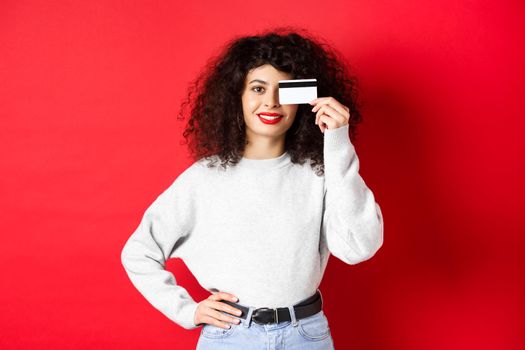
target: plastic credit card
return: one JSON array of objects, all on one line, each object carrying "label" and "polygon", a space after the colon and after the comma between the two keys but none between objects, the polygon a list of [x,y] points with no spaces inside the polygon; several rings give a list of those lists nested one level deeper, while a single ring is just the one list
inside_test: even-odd
[{"label": "plastic credit card", "polygon": [[279,104],[299,104],[308,103],[313,100],[317,98],[317,79],[295,79],[291,80],[278,80],[279,88]]}]

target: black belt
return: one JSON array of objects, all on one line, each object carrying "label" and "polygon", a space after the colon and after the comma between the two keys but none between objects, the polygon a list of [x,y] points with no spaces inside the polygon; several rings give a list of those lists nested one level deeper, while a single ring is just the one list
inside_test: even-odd
[{"label": "black belt", "polygon": [[[263,307],[253,310],[251,319],[256,323],[263,325],[268,324],[272,324],[287,321],[291,321],[291,316],[288,308],[279,308],[275,309]],[[322,310],[322,298],[319,289],[314,295],[293,306],[295,314],[297,320],[311,316]],[[249,309],[248,308],[233,302],[224,300],[220,301],[237,308],[243,312],[240,316],[234,315],[243,319],[246,319]]]}]

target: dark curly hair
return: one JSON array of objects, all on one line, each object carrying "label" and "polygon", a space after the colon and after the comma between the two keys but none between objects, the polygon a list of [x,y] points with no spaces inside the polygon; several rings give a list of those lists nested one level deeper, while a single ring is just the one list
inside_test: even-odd
[{"label": "dark curly hair", "polygon": [[[357,78],[348,74],[348,66],[340,53],[330,48],[329,44],[320,39],[314,39],[304,30],[287,27],[279,27],[258,35],[235,38],[226,43],[221,53],[209,59],[205,68],[190,86],[186,99],[182,104],[178,120],[184,120],[185,107],[191,106],[190,117],[183,134],[193,159],[198,161],[203,157],[210,161],[207,167],[212,167],[219,157],[223,169],[240,161],[246,142],[246,137],[241,98],[247,74],[252,69],[268,63],[278,70],[292,75],[293,79],[317,78],[318,97],[330,96],[349,108],[350,118],[349,123],[350,137],[353,141],[357,135],[356,126],[361,120],[358,99]],[[309,159],[311,166],[318,176],[324,175],[323,135],[313,121],[315,116],[309,104],[299,104],[294,122],[286,134],[285,149],[290,155],[292,162],[302,164]]]}]

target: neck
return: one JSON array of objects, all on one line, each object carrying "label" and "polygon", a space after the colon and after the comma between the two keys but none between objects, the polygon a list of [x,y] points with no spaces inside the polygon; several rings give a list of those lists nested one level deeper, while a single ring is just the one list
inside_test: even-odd
[{"label": "neck", "polygon": [[285,135],[282,135],[282,137],[276,138],[271,138],[263,136],[258,135],[254,135],[250,137],[247,135],[248,142],[245,147],[244,151],[242,155],[244,158],[253,159],[266,159],[275,158],[280,156],[284,153],[285,149]]}]

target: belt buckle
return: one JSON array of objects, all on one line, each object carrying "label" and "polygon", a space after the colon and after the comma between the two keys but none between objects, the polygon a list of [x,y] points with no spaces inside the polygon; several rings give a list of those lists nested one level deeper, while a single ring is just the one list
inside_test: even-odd
[{"label": "belt buckle", "polygon": [[264,307],[263,308],[259,308],[254,310],[252,316],[252,320],[256,323],[262,325],[264,325],[274,323],[274,322],[265,322],[267,323],[260,322],[257,320],[257,316],[260,315],[259,312],[260,311],[274,310],[274,316],[275,323],[278,323],[278,314],[277,309],[273,309]]}]

